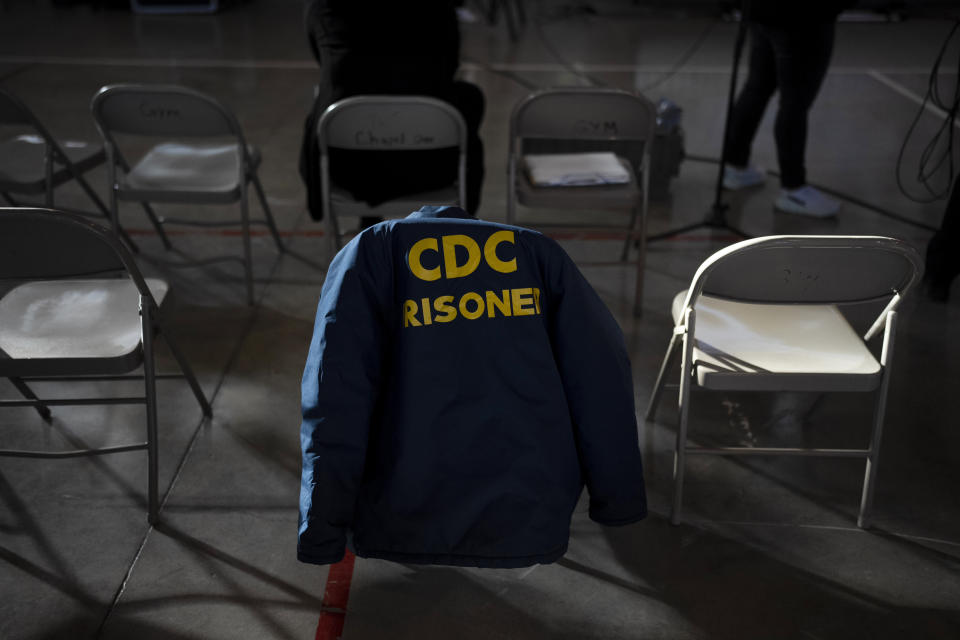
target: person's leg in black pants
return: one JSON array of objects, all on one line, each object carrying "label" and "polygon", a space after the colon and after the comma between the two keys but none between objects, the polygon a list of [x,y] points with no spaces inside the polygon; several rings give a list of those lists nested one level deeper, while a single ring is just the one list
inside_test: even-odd
[{"label": "person's leg in black pants", "polygon": [[800,28],[760,27],[765,32],[774,52],[780,97],[774,132],[781,175],[781,184],[784,189],[796,189],[806,184],[805,155],[808,113],[818,93],[827,72],[834,42],[834,22],[823,24],[804,25]]},{"label": "person's leg in black pants", "polygon": [[751,40],[748,77],[735,103],[731,116],[725,151],[725,160],[734,167],[743,168],[749,164],[752,143],[768,103],[777,88],[777,70],[773,46],[762,28],[757,25],[751,25],[750,32]]},{"label": "person's leg in black pants", "polygon": [[929,295],[933,300],[944,301],[948,300],[950,285],[960,272],[960,176],[954,180],[951,195],[946,208],[940,228],[931,239],[927,248],[925,278]]}]

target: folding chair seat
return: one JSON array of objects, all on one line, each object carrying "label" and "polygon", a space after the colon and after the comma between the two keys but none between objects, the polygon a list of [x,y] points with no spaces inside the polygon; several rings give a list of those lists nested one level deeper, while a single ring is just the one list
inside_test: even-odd
[{"label": "folding chair seat", "polygon": [[[26,134],[0,141],[0,191],[28,194],[43,194],[47,193],[48,183],[45,163],[47,156],[47,142],[42,136]],[[54,160],[50,178],[50,186],[54,188],[64,183],[74,179],[74,171],[83,173],[103,163],[106,157],[102,146],[84,141],[66,140],[60,145],[64,156],[72,166],[73,170],[67,165]]]},{"label": "folding chair seat", "polygon": [[[113,85],[104,87],[94,96],[91,106],[94,118],[105,142],[111,194],[111,213],[115,228],[119,228],[119,201],[157,202],[191,204],[223,204],[240,203],[240,221],[213,222],[167,217],[161,222],[197,226],[240,226],[243,246],[242,256],[222,255],[181,263],[165,263],[172,267],[188,266],[233,260],[243,263],[248,305],[253,303],[252,257],[247,189],[249,183],[253,183],[269,230],[279,251],[285,251],[257,173],[261,160],[260,152],[246,142],[241,128],[233,114],[213,98],[184,87],[165,85]],[[133,164],[126,159],[118,143],[118,136],[163,140],[150,145]]]},{"label": "folding chair seat", "polygon": [[[10,195],[44,195],[44,206],[54,207],[55,188],[72,180],[77,182],[105,218],[110,219],[110,211],[87,181],[83,174],[105,162],[106,154],[102,145],[96,142],[73,139],[57,141],[25,104],[10,92],[0,89],[0,125],[14,131],[10,137],[0,138],[0,193],[10,205],[17,206],[21,204]],[[125,242],[136,252],[137,247],[130,237],[121,229]],[[156,229],[160,229],[159,223],[152,211],[146,211]]]},{"label": "folding chair seat", "polygon": [[[405,216],[425,205],[457,205],[464,208],[466,201],[466,150],[467,130],[463,118],[455,108],[440,100],[424,96],[367,95],[350,97],[337,102],[327,108],[318,121],[317,130],[320,158],[322,203],[336,251],[342,247],[339,216],[361,216],[394,217]],[[365,151],[425,151],[451,148],[458,149],[457,181],[448,187],[406,195],[375,206],[357,200],[345,189],[339,187],[331,180],[330,149]]]},{"label": "folding chair seat", "polygon": [[628,182],[623,184],[609,185],[550,187],[534,186],[526,175],[519,176],[515,189],[515,202],[530,208],[545,208],[595,210],[632,210],[642,195],[641,188],[629,162],[622,158],[617,158],[618,162],[628,171]]},{"label": "folding chair seat", "polygon": [[[733,391],[777,391],[787,386],[792,391],[872,391],[879,386],[882,368],[865,343],[859,337],[835,305],[789,305],[749,304],[701,295],[696,305],[697,319],[697,335],[693,349],[694,372],[699,386],[707,389]],[[672,304],[672,315],[675,325],[682,325],[688,289],[677,294]],[[745,370],[754,375],[742,375]]]},{"label": "folding chair seat", "polygon": [[[687,454],[740,455],[785,455],[866,458],[866,469],[857,526],[868,527],[893,353],[898,304],[917,279],[921,264],[917,252],[904,242],[889,238],[866,236],[770,236],[740,242],[714,254],[699,267],[688,290],[678,293],[671,304],[675,327],[645,417],[652,420],[674,358],[681,353],[679,396],[679,424],[675,449],[674,490],[671,521],[679,523]],[[827,449],[772,447],[700,447],[688,443],[687,427],[692,387],[728,391],[815,392],[874,392],[876,396],[871,440],[866,449]],[[861,339],[836,305],[886,302],[885,307]],[[877,359],[866,344],[883,330],[881,357]]]},{"label": "folding chair seat", "polygon": [[[650,153],[656,122],[656,107],[644,97],[621,90],[571,87],[542,90],[529,95],[515,106],[510,120],[508,154],[507,219],[508,224],[529,224],[517,220],[517,204],[534,209],[575,210],[594,217],[598,210],[630,211],[626,225],[612,227],[591,222],[576,225],[536,224],[538,228],[560,227],[588,229],[615,229],[625,236],[620,259],[626,261],[631,242],[635,240],[639,249],[634,311],[638,316],[641,310],[650,163]],[[612,153],[625,172],[626,182],[585,186],[546,186],[534,184],[528,173],[528,160],[534,155],[598,153]]]},{"label": "folding chair seat", "polygon": [[[0,279],[15,284],[0,299],[0,377],[7,378],[22,395],[23,400],[0,400],[0,407],[33,406],[44,419],[50,420],[50,406],[144,404],[146,409],[146,442],[72,451],[43,451],[0,449],[0,457],[60,458],[98,455],[138,450],[148,450],[148,519],[154,523],[158,517],[158,444],[156,378],[185,377],[205,416],[211,416],[210,406],[184,357],[164,330],[158,310],[169,289],[165,281],[143,278],[130,254],[110,231],[73,214],[51,210],[0,208]],[[31,388],[33,383],[129,379],[144,380],[144,396],[130,397],[40,399]],[[157,334],[164,337],[183,375],[157,375],[152,344]],[[143,375],[121,376],[141,367]]]},{"label": "folding chair seat", "polygon": [[[147,199],[154,202],[182,202],[184,193],[191,194],[191,202],[206,204],[228,204],[237,201],[241,196],[240,172],[244,159],[236,144],[196,144],[162,143],[153,146],[119,180],[117,195],[119,200],[134,200]],[[261,163],[261,155],[258,149],[248,146],[248,155],[251,169],[256,170]]]},{"label": "folding chair seat", "polygon": [[[140,327],[137,287],[128,279],[85,279],[30,282],[17,286],[0,299],[0,348],[6,356],[0,359],[0,376],[19,376],[42,375],[54,367],[65,373],[107,374],[128,372],[142,364]],[[145,282],[157,305],[161,305],[168,291],[167,282],[148,277]]]}]

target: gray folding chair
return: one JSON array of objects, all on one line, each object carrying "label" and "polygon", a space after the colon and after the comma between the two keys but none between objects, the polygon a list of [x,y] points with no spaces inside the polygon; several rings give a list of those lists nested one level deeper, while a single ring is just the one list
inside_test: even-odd
[{"label": "gray folding chair", "polygon": [[[110,219],[110,211],[84,177],[84,173],[102,164],[107,159],[101,144],[73,139],[58,141],[21,100],[7,90],[0,89],[0,127],[16,130],[16,135],[0,139],[0,193],[10,206],[22,205],[10,195],[43,195],[46,208],[54,206],[55,188],[72,180],[76,181],[106,219]],[[146,212],[155,228],[162,233],[162,228],[153,212],[147,207]],[[133,251],[138,247],[121,227],[120,232]]]},{"label": "gray folding chair", "polygon": [[[650,152],[656,124],[656,107],[642,96],[615,89],[571,87],[541,90],[528,96],[515,105],[510,122],[508,152],[507,224],[522,224],[517,221],[517,203],[530,208],[569,209],[590,212],[598,210],[619,210],[632,212],[627,225],[614,228],[624,231],[625,240],[620,259],[626,261],[631,241],[639,243],[634,312],[639,316],[642,299],[643,275],[646,248],[645,235],[650,167]],[[629,176],[627,184],[583,186],[535,186],[526,174],[524,158],[529,154],[591,152],[612,151]],[[583,229],[598,228],[596,224],[576,225]],[[572,226],[549,224],[536,227]]]},{"label": "gray folding chair", "polygon": [[[9,379],[24,400],[0,400],[0,407],[33,406],[45,420],[50,420],[50,405],[146,405],[146,442],[80,450],[50,451],[0,449],[0,456],[36,458],[64,458],[107,454],[146,449],[148,453],[148,520],[156,523],[158,516],[157,378],[185,378],[206,417],[212,410],[184,357],[164,329],[158,309],[168,291],[165,281],[142,277],[132,256],[112,232],[75,214],[45,209],[0,208],[0,278],[8,287],[0,300],[0,377]],[[146,388],[143,396],[127,397],[40,399],[27,383],[142,379]],[[153,345],[156,335],[163,336],[183,375],[156,374]],[[143,375],[123,375],[142,366]]]},{"label": "gray folding chair", "polygon": [[[341,234],[338,216],[367,216],[390,217],[404,216],[424,205],[456,205],[464,207],[466,202],[466,125],[460,113],[446,102],[423,96],[364,95],[346,98],[328,107],[320,118],[317,126],[319,147],[323,209],[328,218],[335,251],[341,248]],[[446,188],[408,195],[374,206],[355,200],[345,189],[339,188],[330,180],[330,148],[366,151],[392,151],[446,149],[454,147],[459,149],[457,181]]]},{"label": "gray folding chair", "polygon": [[[186,263],[166,263],[170,266],[194,266],[236,259],[243,264],[248,304],[253,304],[253,281],[247,185],[253,183],[270,232],[279,251],[285,251],[257,173],[261,160],[260,152],[246,142],[237,119],[215,99],[188,88],[165,85],[113,85],[104,87],[94,96],[91,109],[106,146],[111,197],[110,206],[114,227],[119,228],[118,201],[212,204],[229,204],[240,201],[240,221],[218,222],[166,218],[161,222],[208,227],[241,225],[243,254],[211,257]],[[164,140],[153,145],[132,165],[126,161],[117,143],[117,135],[136,136]]]},{"label": "gray folding chair", "polygon": [[[671,308],[675,326],[645,417],[652,420],[674,357],[680,352],[679,419],[675,453],[672,523],[679,523],[686,454],[741,455],[782,455],[866,458],[866,470],[857,526],[868,527],[893,353],[898,304],[917,279],[922,265],[917,251],[898,239],[868,236],[771,236],[742,241],[714,254],[700,265],[688,290],[678,293]],[[735,391],[847,392],[876,392],[871,441],[866,449],[826,449],[767,447],[697,447],[687,443],[687,426],[692,385],[705,389]],[[862,339],[838,310],[840,304],[879,303],[888,302]],[[883,330],[882,353],[878,361],[865,344]]]}]

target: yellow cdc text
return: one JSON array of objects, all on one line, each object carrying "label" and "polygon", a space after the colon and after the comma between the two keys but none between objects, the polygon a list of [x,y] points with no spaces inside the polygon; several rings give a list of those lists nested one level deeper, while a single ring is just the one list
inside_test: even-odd
[{"label": "yellow cdc text", "polygon": [[435,323],[449,323],[460,317],[470,320],[475,320],[485,316],[492,319],[498,315],[507,317],[539,315],[541,311],[540,304],[540,289],[528,287],[525,288],[504,289],[498,292],[490,290],[483,293],[467,292],[457,300],[454,295],[445,295],[434,298],[408,299],[403,304],[403,320],[405,328],[425,326]]},{"label": "yellow cdc text", "polygon": [[[428,237],[418,240],[410,249],[407,256],[409,269],[414,276],[425,281],[435,281],[444,277],[448,279],[464,277],[473,273],[483,259],[491,269],[501,273],[511,273],[517,271],[517,262],[515,257],[508,260],[501,260],[497,253],[498,246],[504,243],[515,244],[515,233],[511,230],[501,230],[490,235],[484,243],[482,250],[478,242],[469,236],[457,234],[441,236],[440,238]],[[428,268],[423,265],[423,255],[428,252],[439,254],[440,262],[443,266],[443,275],[440,265]],[[456,251],[457,246],[463,248],[466,253],[466,261],[458,265]]]}]

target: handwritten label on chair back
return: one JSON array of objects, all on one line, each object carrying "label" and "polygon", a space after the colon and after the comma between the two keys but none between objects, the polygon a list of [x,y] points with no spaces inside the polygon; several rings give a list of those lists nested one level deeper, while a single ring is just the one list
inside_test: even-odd
[{"label": "handwritten label on chair back", "polygon": [[125,91],[107,95],[99,106],[98,115],[108,130],[132,135],[211,137],[237,134],[236,128],[229,116],[212,100],[200,95],[153,91]]},{"label": "handwritten label on chair back", "polygon": [[354,103],[335,108],[324,116],[321,133],[330,147],[363,150],[392,150],[435,149],[457,146],[460,135],[458,123],[451,115],[429,104],[414,103],[400,106],[374,103]]},{"label": "handwritten label on chair back", "polygon": [[578,91],[557,90],[543,92],[534,96],[520,106],[515,114],[513,134],[520,138],[539,138],[597,140],[625,139],[644,140],[650,137],[655,116],[655,108],[647,101],[641,97],[617,91],[600,90],[594,91]]}]

